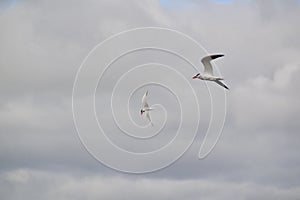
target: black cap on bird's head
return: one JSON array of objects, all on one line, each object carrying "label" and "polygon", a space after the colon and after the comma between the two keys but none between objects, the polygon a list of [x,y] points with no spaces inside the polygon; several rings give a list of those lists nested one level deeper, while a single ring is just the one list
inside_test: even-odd
[{"label": "black cap on bird's head", "polygon": [[193,79],[198,78],[198,76],[201,74],[199,73],[192,77]]}]

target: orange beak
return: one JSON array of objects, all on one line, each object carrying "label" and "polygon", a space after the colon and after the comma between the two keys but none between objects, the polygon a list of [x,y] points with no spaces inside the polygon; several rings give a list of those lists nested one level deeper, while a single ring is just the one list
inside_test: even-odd
[{"label": "orange beak", "polygon": [[196,76],[191,77],[194,79],[198,77]]}]

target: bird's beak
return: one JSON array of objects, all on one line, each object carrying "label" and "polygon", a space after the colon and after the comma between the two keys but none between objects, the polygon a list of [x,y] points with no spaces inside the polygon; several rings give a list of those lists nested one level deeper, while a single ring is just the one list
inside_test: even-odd
[{"label": "bird's beak", "polygon": [[191,77],[194,79],[198,77],[196,76]]}]

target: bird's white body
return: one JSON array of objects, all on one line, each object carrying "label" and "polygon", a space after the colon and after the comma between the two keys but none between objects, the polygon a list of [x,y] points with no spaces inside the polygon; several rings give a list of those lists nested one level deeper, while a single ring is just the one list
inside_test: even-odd
[{"label": "bird's white body", "polygon": [[201,74],[197,76],[198,79],[210,81],[223,80],[225,80],[223,78],[219,77],[217,77],[209,75],[203,74]]},{"label": "bird's white body", "polygon": [[224,80],[223,78],[214,76],[213,73],[213,68],[210,62],[212,60],[223,56],[225,55],[219,54],[214,54],[216,55],[211,55],[203,57],[201,60],[202,64],[203,62],[204,69],[204,73],[202,74],[199,73],[192,78],[195,79],[199,79],[207,81],[213,81],[220,85],[221,86],[227,89],[230,89],[220,80]]},{"label": "bird's white body", "polygon": [[150,111],[154,109],[150,107],[149,107],[145,108],[142,108],[143,112]]},{"label": "bird's white body", "polygon": [[151,120],[150,113],[151,109],[152,110],[154,109],[150,107],[147,102],[148,91],[147,90],[142,99],[143,107],[141,110],[141,114],[142,116],[144,112],[145,113],[148,120],[153,127],[153,124]]}]

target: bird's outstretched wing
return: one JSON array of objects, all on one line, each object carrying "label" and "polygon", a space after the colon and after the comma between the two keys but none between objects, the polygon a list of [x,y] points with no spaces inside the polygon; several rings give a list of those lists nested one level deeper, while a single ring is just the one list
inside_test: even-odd
[{"label": "bird's outstretched wing", "polygon": [[228,91],[229,89],[224,83],[219,80],[214,81],[221,86],[227,89]]},{"label": "bird's outstretched wing", "polygon": [[151,125],[152,127],[153,125],[153,124],[151,120],[149,112],[148,113],[147,111],[146,116],[149,121]]},{"label": "bird's outstretched wing", "polygon": [[212,55],[209,55],[202,58],[201,61],[203,63],[204,67],[204,74],[214,75],[213,74],[213,68],[210,62],[210,61],[220,57],[222,57],[225,55],[221,54],[216,54]]},{"label": "bird's outstretched wing", "polygon": [[142,101],[142,103],[144,107],[145,108],[149,107],[148,103],[147,102],[148,91],[147,90],[143,96]]}]

